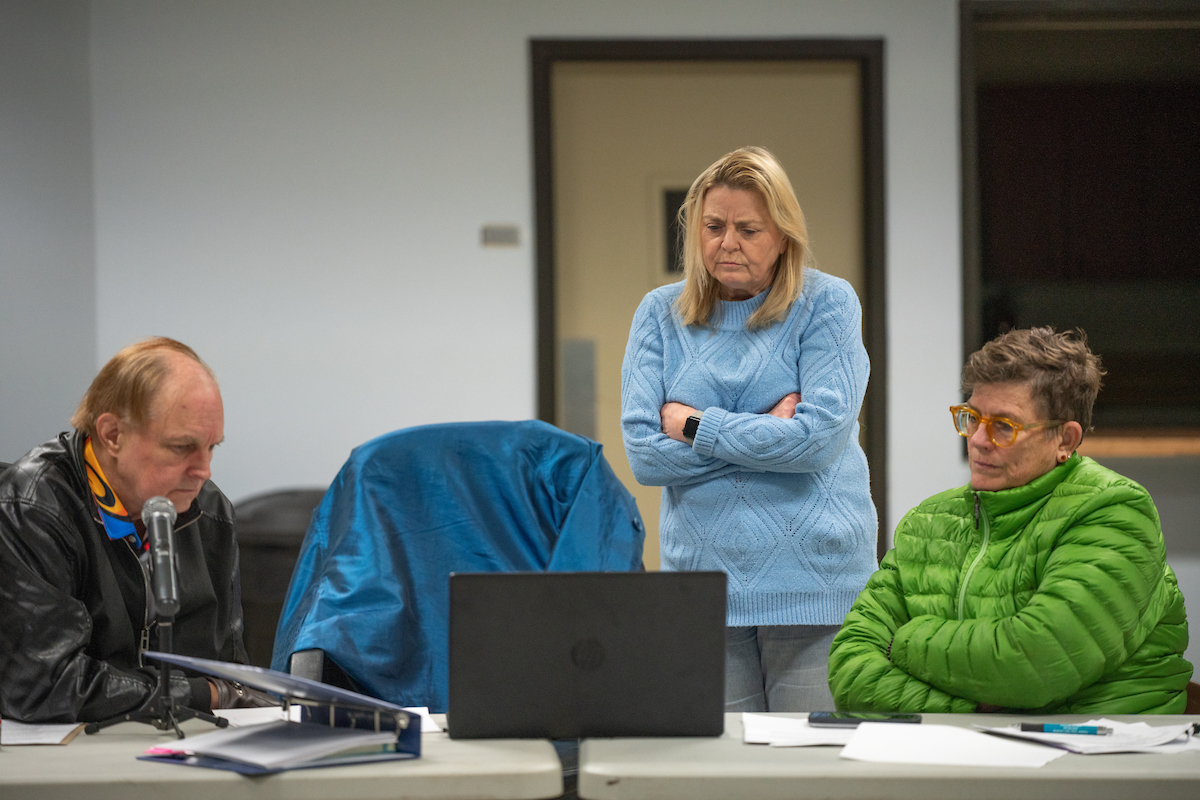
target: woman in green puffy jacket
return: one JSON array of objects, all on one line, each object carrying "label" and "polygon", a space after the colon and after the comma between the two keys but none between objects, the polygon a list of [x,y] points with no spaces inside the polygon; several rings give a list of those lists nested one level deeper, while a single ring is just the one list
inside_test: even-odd
[{"label": "woman in green puffy jacket", "polygon": [[950,408],[956,428],[967,440],[971,484],[933,496],[906,514],[895,530],[895,544],[853,605],[831,647],[829,682],[838,709],[916,712],[1024,711],[1050,714],[1183,713],[1192,665],[1182,657],[1188,641],[1184,602],[1172,570],[1167,566],[1158,514],[1148,493],[1138,484],[1074,452],[1089,426],[1103,371],[1081,336],[1041,328],[1006,332],[971,356],[963,370],[962,387],[968,403]]}]

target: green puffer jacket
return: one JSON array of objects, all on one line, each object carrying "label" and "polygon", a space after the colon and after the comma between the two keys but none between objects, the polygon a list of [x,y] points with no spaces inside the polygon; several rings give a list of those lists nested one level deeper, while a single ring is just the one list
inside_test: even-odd
[{"label": "green puffer jacket", "polygon": [[979,703],[1039,713],[1119,714],[1124,713],[1183,713],[1192,666],[1182,656],[1188,641],[1184,602],[1172,570],[1166,564],[1158,513],[1143,487],[1078,454],[1025,486],[996,492],[974,492],[967,486],[933,496],[908,513],[896,528],[895,545],[855,602],[832,646],[828,678],[838,709],[916,712],[973,712]]}]

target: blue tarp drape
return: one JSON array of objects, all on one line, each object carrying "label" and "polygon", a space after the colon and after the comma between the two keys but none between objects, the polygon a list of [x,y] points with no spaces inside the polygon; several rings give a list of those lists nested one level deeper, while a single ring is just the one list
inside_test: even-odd
[{"label": "blue tarp drape", "polygon": [[272,667],[284,671],[291,653],[319,647],[371,695],[403,705],[427,705],[434,711],[446,711],[448,670],[448,577],[450,572],[640,570],[644,532],[634,500],[606,463],[599,444],[538,421],[441,424],[405,429],[372,440],[355,449],[315,511],[294,572],[277,631]]}]

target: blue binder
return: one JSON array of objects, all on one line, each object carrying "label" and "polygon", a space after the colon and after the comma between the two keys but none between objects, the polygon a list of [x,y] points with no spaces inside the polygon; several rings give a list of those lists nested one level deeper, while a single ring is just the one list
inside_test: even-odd
[{"label": "blue binder", "polygon": [[[279,696],[286,713],[293,704],[301,708],[301,722],[275,722],[239,728],[225,729],[185,739],[175,745],[153,748],[162,752],[145,755],[139,759],[231,770],[245,774],[268,774],[282,770],[420,757],[421,747],[421,717],[392,703],[301,677],[254,666],[148,651],[146,657],[202,674],[229,680]],[[289,758],[289,748],[300,754],[308,749],[325,752],[314,758]],[[259,751],[273,755],[265,763],[230,753],[244,754]]]}]

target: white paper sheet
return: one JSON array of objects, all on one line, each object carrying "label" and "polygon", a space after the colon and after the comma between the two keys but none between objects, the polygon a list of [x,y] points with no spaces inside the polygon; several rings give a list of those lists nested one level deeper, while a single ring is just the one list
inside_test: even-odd
[{"label": "white paper sheet", "polygon": [[976,726],[981,730],[1007,737],[1026,739],[1043,743],[1081,754],[1097,754],[1127,752],[1180,752],[1185,750],[1200,749],[1190,742],[1191,722],[1161,726],[1152,726],[1144,722],[1127,723],[1106,719],[1093,719],[1079,725],[1110,727],[1113,732],[1107,735],[1071,734],[1020,731],[1017,726],[1007,727]]},{"label": "white paper sheet", "polygon": [[743,713],[743,742],[749,744],[767,744],[778,747],[835,745],[845,745],[854,734],[854,728],[841,728],[811,727],[806,719],[771,716],[763,714]]},{"label": "white paper sheet", "polygon": [[434,732],[440,732],[444,729],[433,720],[427,707],[405,707],[406,710],[420,715],[422,724],[421,730],[423,733]]},{"label": "white paper sheet", "polygon": [[859,725],[849,743],[843,749],[839,757],[860,761],[936,765],[984,766],[1038,768],[1064,755],[1067,751],[998,737],[959,727],[930,724],[905,724],[863,722]]},{"label": "white paper sheet", "polygon": [[53,745],[68,744],[86,725],[82,723],[62,724],[27,724],[5,719],[0,726],[0,745],[5,746],[40,745]]}]

